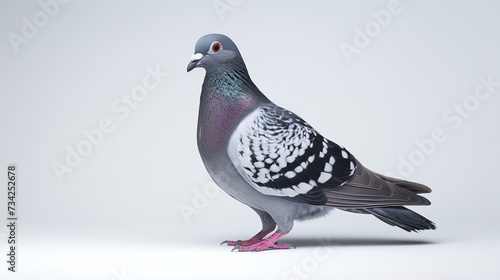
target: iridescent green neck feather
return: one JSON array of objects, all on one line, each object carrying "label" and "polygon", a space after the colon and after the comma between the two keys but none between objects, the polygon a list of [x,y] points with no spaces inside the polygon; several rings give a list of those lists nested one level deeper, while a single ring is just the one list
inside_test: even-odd
[{"label": "iridescent green neck feather", "polygon": [[244,81],[232,70],[228,70],[226,71],[220,71],[213,73],[207,75],[205,80],[206,86],[217,92],[221,93],[225,96],[231,98],[236,98],[241,95],[242,91],[244,91],[245,87]]},{"label": "iridescent green neck feather", "polygon": [[208,68],[203,86],[203,88],[208,90],[208,92],[215,92],[231,99],[246,97],[241,95],[252,93],[256,93],[263,96],[252,81],[244,64],[241,59],[236,59],[229,63],[222,65],[216,68]]}]

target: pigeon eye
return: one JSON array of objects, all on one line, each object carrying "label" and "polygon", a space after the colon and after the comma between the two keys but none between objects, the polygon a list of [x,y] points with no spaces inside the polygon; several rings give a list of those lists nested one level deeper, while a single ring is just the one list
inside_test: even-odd
[{"label": "pigeon eye", "polygon": [[217,41],[216,41],[212,43],[211,50],[214,53],[216,53],[220,51],[222,47],[221,44]]}]

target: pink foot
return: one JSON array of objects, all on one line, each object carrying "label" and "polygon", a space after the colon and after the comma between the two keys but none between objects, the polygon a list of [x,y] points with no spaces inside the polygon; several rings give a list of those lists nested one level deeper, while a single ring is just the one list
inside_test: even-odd
[{"label": "pink foot", "polygon": [[226,244],[229,246],[234,246],[241,245],[248,246],[256,243],[262,241],[262,237],[263,238],[268,234],[273,231],[274,231],[275,227],[272,227],[266,230],[262,230],[249,239],[247,240],[239,240],[235,241],[229,240],[223,241],[220,245]]},{"label": "pink foot", "polygon": [[235,245],[235,246],[232,251],[233,251],[237,250],[241,252],[252,251],[261,251],[271,249],[283,249],[296,248],[293,245],[284,243],[279,244],[276,242],[281,236],[286,235],[280,231],[277,231],[267,238],[256,243],[248,245]]}]

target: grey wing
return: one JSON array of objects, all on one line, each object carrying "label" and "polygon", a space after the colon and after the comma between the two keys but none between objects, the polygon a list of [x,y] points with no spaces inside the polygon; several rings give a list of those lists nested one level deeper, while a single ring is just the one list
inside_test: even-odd
[{"label": "grey wing", "polygon": [[323,137],[302,119],[293,113],[277,106],[260,107],[243,120],[233,134],[228,145],[228,156],[240,174],[253,188],[266,195],[278,196],[294,201],[317,205],[325,205],[341,208],[365,208],[383,206],[429,204],[428,200],[415,194],[417,192],[427,192],[431,190],[422,185],[379,175],[367,169],[358,162],[346,149]]},{"label": "grey wing", "polygon": [[328,198],[327,205],[339,208],[366,208],[407,205],[429,205],[430,203],[427,199],[416,194],[418,193],[426,193],[431,191],[429,188],[421,184],[393,178],[378,174],[371,171],[357,161],[357,168],[351,179],[339,188],[334,189],[323,190]]}]

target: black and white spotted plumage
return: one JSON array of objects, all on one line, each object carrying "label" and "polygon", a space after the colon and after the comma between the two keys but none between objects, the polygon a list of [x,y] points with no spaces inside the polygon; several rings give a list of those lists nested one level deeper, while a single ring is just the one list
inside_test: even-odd
[{"label": "black and white spotted plumage", "polygon": [[[305,121],[293,113],[273,104],[266,104],[248,115],[238,126],[232,135],[228,147],[228,153],[229,157],[239,173],[254,189],[265,195],[282,197],[292,201],[306,203],[313,205],[325,205],[343,209],[380,207],[387,206],[430,204],[428,200],[414,193],[429,193],[430,189],[423,185],[415,183],[407,183],[406,188],[401,188],[396,180],[373,172],[367,169],[362,165],[344,148],[327,139],[321,135]],[[403,186],[405,181],[400,180],[399,184]]]},{"label": "black and white spotted plumage", "polygon": [[345,149],[323,137],[305,121],[293,113],[277,106],[264,106],[247,116],[240,124],[231,138],[228,153],[233,163],[237,169],[250,185],[263,194],[281,196],[294,201],[303,202],[318,205],[323,205],[327,203],[327,197],[322,189],[334,189],[342,185],[352,177],[356,168],[356,162],[353,156]]}]

